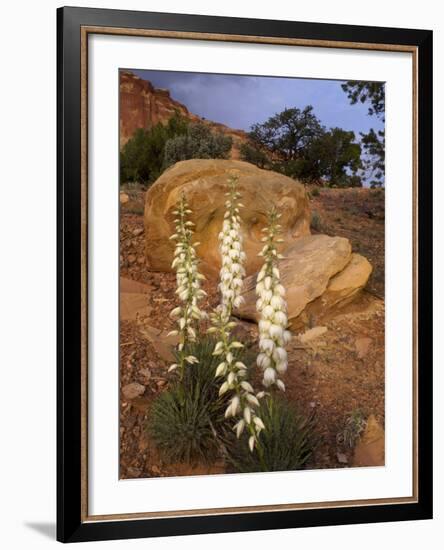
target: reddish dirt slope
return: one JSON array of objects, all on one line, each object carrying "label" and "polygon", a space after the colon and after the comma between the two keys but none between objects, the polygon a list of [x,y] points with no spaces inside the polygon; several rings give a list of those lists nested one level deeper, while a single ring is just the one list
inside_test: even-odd
[{"label": "reddish dirt slope", "polygon": [[[335,318],[326,319],[323,325],[328,329],[322,336],[302,346],[295,337],[289,347],[289,368],[285,378],[287,396],[305,413],[315,410],[322,441],[309,465],[310,468],[334,468],[352,466],[354,450],[337,443],[337,437],[344,429],[346,420],[358,410],[365,419],[372,414],[384,426],[384,301],[378,297],[384,294],[384,239],[383,192],[364,189],[330,190],[326,189],[312,197],[311,208],[317,212],[319,231],[351,238],[354,249],[367,256],[374,266],[374,272],[366,290],[357,301],[344,308]],[[167,372],[168,364],[162,344],[163,335],[173,327],[168,315],[176,303],[174,274],[147,272],[144,262],[143,207],[145,193],[138,191],[128,192],[130,199],[122,208],[120,231],[121,256],[120,261],[121,277],[142,283],[140,286],[125,282],[121,288],[138,296],[136,306],[140,306],[139,298],[145,296],[145,307],[135,318],[122,321],[120,329],[120,389],[131,383],[141,384],[144,394],[135,399],[126,399],[122,391],[120,414],[120,474],[122,478],[205,474],[225,472],[225,465],[220,460],[209,466],[198,465],[193,468],[188,465],[164,463],[146,433],[145,427],[153,399],[168,387],[170,376]],[[257,337],[256,324],[241,323],[242,340],[254,343]],[[216,304],[218,299],[216,286],[206,283],[205,289],[209,295],[204,306],[207,310]],[[153,327],[155,338],[146,338],[146,325]],[[259,372],[252,376],[259,383]]]}]

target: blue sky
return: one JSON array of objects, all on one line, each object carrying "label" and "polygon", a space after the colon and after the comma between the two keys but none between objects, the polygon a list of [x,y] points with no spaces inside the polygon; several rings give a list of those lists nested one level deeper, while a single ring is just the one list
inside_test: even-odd
[{"label": "blue sky", "polygon": [[307,105],[313,105],[315,113],[323,125],[330,127],[338,126],[346,130],[353,130],[358,138],[359,132],[367,132],[372,126],[375,130],[383,128],[383,123],[374,116],[368,116],[368,106],[362,104],[350,105],[346,95],[341,88],[342,81],[275,77],[229,75],[143,70],[132,70],[135,74],[151,82],[155,87],[168,89],[173,98],[185,104],[191,112],[211,120],[223,123],[231,127],[248,131],[251,125],[257,122],[263,122],[271,116],[287,107],[303,108]]}]

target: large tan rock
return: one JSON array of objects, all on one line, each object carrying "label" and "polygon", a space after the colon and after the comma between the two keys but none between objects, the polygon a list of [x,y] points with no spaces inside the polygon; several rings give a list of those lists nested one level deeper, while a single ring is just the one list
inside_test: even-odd
[{"label": "large tan rock", "polygon": [[364,256],[353,253],[350,261],[345,268],[331,279],[325,293],[322,296],[323,305],[327,307],[331,307],[340,303],[342,304],[347,303],[364,287],[368,280],[372,271],[372,267],[370,263]]},{"label": "large tan rock", "polygon": [[292,327],[297,328],[311,321],[321,322],[327,314],[333,314],[356,298],[367,283],[372,271],[372,267],[369,261],[361,255],[352,253],[349,261],[345,268],[331,278],[323,294],[308,304],[299,319],[292,322]]},{"label": "large tan rock", "polygon": [[266,213],[273,203],[282,215],[280,222],[282,226],[283,249],[291,245],[300,237],[309,235],[310,216],[308,199],[303,185],[295,180],[271,171],[262,170],[251,164],[245,162],[232,160],[206,160],[196,159],[177,163],[163,173],[147,192],[145,207],[145,228],[147,268],[154,271],[171,271],[171,264],[173,257],[174,245],[168,238],[174,233],[173,212],[182,192],[184,193],[193,212],[191,219],[195,224],[195,242],[200,242],[197,252],[202,261],[201,268],[204,273],[211,278],[217,278],[220,267],[220,256],[218,248],[218,237],[222,224],[225,206],[228,177],[232,174],[239,176],[239,190],[242,195],[242,203],[246,206],[242,210],[242,225],[245,251],[247,256],[246,265],[247,276],[254,273],[261,267],[261,259],[257,255],[263,246],[260,240],[263,235],[261,231],[266,223]]},{"label": "large tan rock", "polygon": [[[331,278],[344,269],[351,259],[351,246],[349,240],[341,237],[331,237],[324,235],[311,235],[299,239],[285,251],[285,259],[281,260],[279,267],[281,276],[281,281],[287,292],[288,319],[297,318],[308,304],[323,294],[326,290]],[[256,273],[245,280],[243,295],[246,301],[235,313],[241,317],[258,321],[258,314],[256,310],[256,296],[255,291]]]}]

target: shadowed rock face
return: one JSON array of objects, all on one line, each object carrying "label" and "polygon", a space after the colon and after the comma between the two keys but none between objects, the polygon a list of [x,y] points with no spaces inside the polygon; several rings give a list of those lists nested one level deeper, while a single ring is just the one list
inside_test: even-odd
[{"label": "shadowed rock face", "polygon": [[[324,293],[331,277],[341,271],[351,259],[351,245],[347,239],[340,237],[331,237],[324,235],[310,235],[299,239],[284,250],[285,259],[281,260],[279,266],[282,284],[286,289],[286,295],[289,319],[296,318],[304,309],[306,305]],[[246,301],[236,312],[239,316],[257,321],[259,315],[256,309],[256,296],[255,292],[256,274],[245,279],[243,295]]]},{"label": "shadowed rock face", "polygon": [[241,144],[248,141],[246,133],[241,130],[232,129],[222,124],[203,119],[189,111],[186,106],[172,98],[168,90],[155,88],[149,81],[142,79],[128,71],[121,71],[120,76],[120,149],[132,137],[137,129],[149,129],[160,123],[165,125],[176,112],[191,122],[199,122],[207,125],[214,131],[218,131],[233,138],[233,144],[231,154],[231,158],[239,158],[239,149]]},{"label": "shadowed rock face", "polygon": [[182,192],[184,193],[193,213],[191,219],[195,225],[195,241],[201,243],[197,248],[197,252],[202,262],[201,269],[208,277],[216,279],[220,268],[220,256],[218,246],[218,235],[221,230],[225,206],[228,177],[232,174],[239,177],[238,187],[242,196],[241,201],[244,205],[241,216],[244,244],[247,259],[245,264],[247,275],[255,273],[262,264],[262,259],[257,256],[263,245],[261,242],[269,208],[274,204],[282,215],[280,222],[282,226],[283,250],[296,243],[296,239],[310,234],[310,215],[308,199],[303,185],[292,179],[277,173],[260,169],[246,162],[230,160],[190,160],[177,163],[162,174],[158,180],[151,186],[146,195],[145,214],[146,253],[148,269],[155,271],[171,271],[171,264],[173,257],[174,245],[168,238],[174,233],[173,212]]},{"label": "shadowed rock face", "polygon": [[[351,245],[348,239],[340,237],[330,237],[326,235],[311,235],[299,239],[284,251],[285,259],[281,260],[279,267],[282,283],[286,289],[286,296],[288,311],[288,317],[292,326],[301,314],[318,316],[335,308],[339,308],[352,300],[365,285],[373,269],[367,259],[360,255],[352,253]],[[258,321],[258,313],[256,309],[256,301],[257,297],[255,293],[256,273],[245,280],[243,294],[245,302],[235,313],[240,317]]]}]

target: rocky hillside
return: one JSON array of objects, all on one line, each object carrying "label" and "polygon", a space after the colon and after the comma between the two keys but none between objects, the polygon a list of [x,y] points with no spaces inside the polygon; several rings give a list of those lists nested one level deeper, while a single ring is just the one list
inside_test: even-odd
[{"label": "rocky hillside", "polygon": [[212,130],[221,132],[233,138],[233,145],[230,158],[238,159],[240,145],[248,140],[245,131],[230,128],[222,124],[204,119],[190,112],[186,106],[172,98],[168,90],[156,88],[148,81],[140,78],[129,71],[121,71],[120,76],[120,147],[122,148],[138,128],[148,129],[159,123],[164,124],[177,112],[192,122],[200,122],[210,126]]},{"label": "rocky hillside", "polygon": [[[384,343],[384,191],[369,189],[321,189],[311,189],[309,208],[312,215],[311,236],[300,239],[320,239],[324,242],[337,242],[339,237],[350,242],[354,253],[359,252],[371,261],[373,272],[366,287],[353,302],[320,318],[312,309],[306,326],[293,328],[294,337],[288,347],[289,366],[285,380],[287,398],[295,403],[304,414],[315,412],[320,441],[308,468],[341,468],[351,466],[372,466],[384,464],[384,382],[385,378]],[[147,431],[149,411],[154,399],[171,384],[173,377],[167,370],[173,359],[169,331],[174,327],[169,313],[177,304],[175,273],[151,271],[146,260],[144,215],[145,191],[131,186],[121,193],[120,246],[120,478],[128,478],[230,473],[229,466],[222,461],[207,465],[168,464],[162,461]],[[236,334],[253,352],[257,353],[257,324],[239,320]],[[217,281],[207,279],[202,285],[207,294],[201,307],[208,312],[220,302]],[[356,447],[350,438],[365,427],[365,431]],[[252,381],[260,385],[259,373],[252,372]],[[245,235],[246,243],[250,247],[250,235]],[[326,300],[332,294],[324,292],[322,296]]]}]

